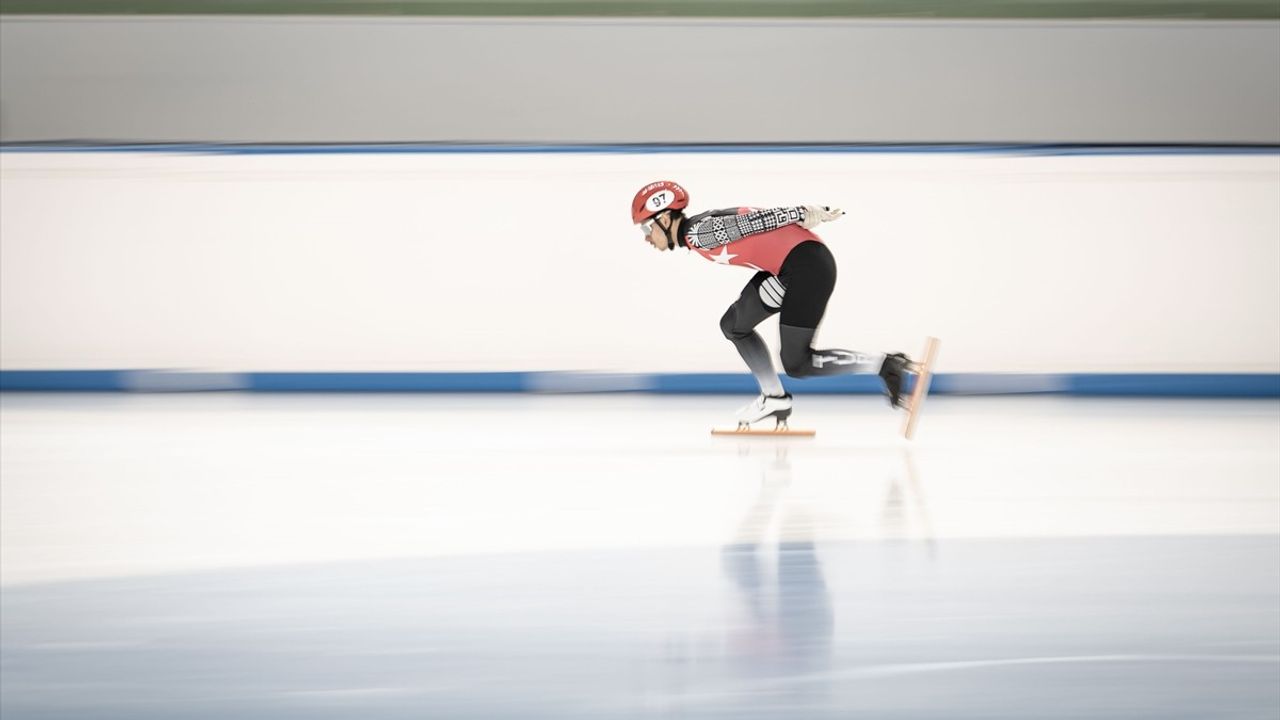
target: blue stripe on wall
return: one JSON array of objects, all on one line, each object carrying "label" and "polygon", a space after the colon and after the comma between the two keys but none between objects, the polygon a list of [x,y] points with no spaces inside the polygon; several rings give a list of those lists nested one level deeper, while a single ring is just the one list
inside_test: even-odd
[{"label": "blue stripe on wall", "polygon": [[[757,394],[759,390],[750,374],[661,374],[651,376],[650,392],[666,394],[719,394],[728,393]],[[783,377],[784,387],[790,392],[798,394],[880,394],[882,386],[877,375],[852,375],[842,377],[814,378],[801,381]]]},{"label": "blue stripe on wall", "polygon": [[1189,374],[1083,374],[1066,376],[1067,387],[1064,393],[1074,395],[1154,397],[1163,396],[1194,397],[1280,397],[1280,374],[1217,374],[1211,375]]},{"label": "blue stripe on wall", "polygon": [[299,373],[278,372],[274,373],[246,373],[246,389],[253,392],[459,392],[472,393],[495,392],[517,393],[526,391],[530,387],[529,373],[513,372],[477,373],[415,373],[411,372],[385,373]]},{"label": "blue stripe on wall", "polygon": [[[102,370],[54,371],[0,370],[0,390],[64,392],[128,391],[142,392],[171,391],[330,392],[446,392],[469,393],[575,392],[647,392],[663,394],[754,394],[758,391],[750,375],[737,373],[622,375],[518,372],[460,373],[265,372],[219,374],[213,383],[209,373],[170,371]],[[1135,397],[1280,398],[1280,374],[1038,374],[954,373],[935,376],[931,392],[947,395],[1053,394],[1057,395]],[[879,379],[871,374],[797,381],[785,378],[787,389],[798,394],[876,394],[881,392]]]},{"label": "blue stripe on wall", "polygon": [[0,391],[62,391],[85,392],[123,391],[129,389],[126,382],[129,371],[107,370],[78,370],[74,371],[0,371]]}]

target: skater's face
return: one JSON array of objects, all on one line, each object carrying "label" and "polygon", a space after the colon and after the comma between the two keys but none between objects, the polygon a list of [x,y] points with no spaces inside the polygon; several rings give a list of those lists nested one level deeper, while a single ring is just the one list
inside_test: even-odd
[{"label": "skater's face", "polygon": [[665,251],[671,248],[667,232],[671,222],[670,216],[666,212],[640,223],[640,226],[646,241],[659,251]]}]

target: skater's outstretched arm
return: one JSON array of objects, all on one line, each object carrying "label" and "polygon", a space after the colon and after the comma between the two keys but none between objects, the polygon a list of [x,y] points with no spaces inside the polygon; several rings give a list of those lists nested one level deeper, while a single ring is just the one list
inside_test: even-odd
[{"label": "skater's outstretched arm", "polygon": [[752,211],[740,214],[730,214],[716,211],[692,218],[686,233],[687,241],[692,248],[713,249],[748,236],[772,231],[784,226],[794,224],[810,229],[822,222],[829,222],[843,215],[842,210],[815,206],[795,206]]}]

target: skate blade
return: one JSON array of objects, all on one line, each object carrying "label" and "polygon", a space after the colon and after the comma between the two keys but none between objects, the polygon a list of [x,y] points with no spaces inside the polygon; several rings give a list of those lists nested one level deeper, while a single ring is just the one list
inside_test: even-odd
[{"label": "skate blade", "polygon": [[816,430],[794,429],[712,429],[711,434],[717,436],[770,436],[777,437],[781,436],[800,437],[812,437],[816,434]]},{"label": "skate blade", "polygon": [[922,362],[912,364],[917,365],[915,385],[909,399],[903,405],[906,414],[903,420],[902,429],[902,436],[909,441],[913,439],[923,406],[928,394],[932,376],[936,369],[936,363],[940,342],[936,337],[927,337]]}]

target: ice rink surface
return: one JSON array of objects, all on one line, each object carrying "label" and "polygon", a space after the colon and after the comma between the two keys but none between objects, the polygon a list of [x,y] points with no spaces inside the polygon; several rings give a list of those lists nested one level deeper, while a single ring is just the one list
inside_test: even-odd
[{"label": "ice rink surface", "polygon": [[897,439],[898,419],[876,396],[799,396],[792,426],[817,429],[815,439],[711,438],[746,398],[630,395],[227,395],[6,395],[0,398],[0,708],[4,718],[1083,718],[1266,718],[1280,717],[1280,402],[934,397],[913,444]]}]

